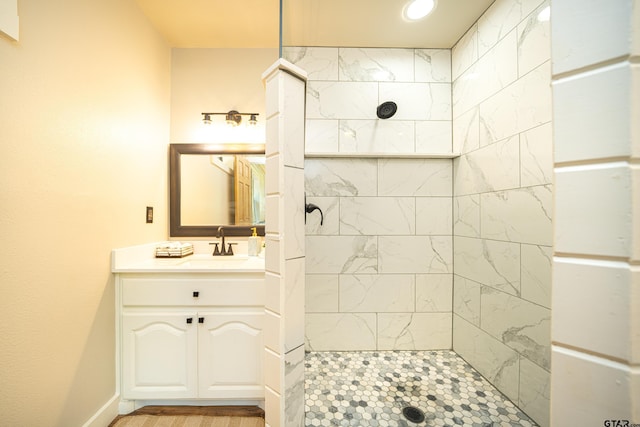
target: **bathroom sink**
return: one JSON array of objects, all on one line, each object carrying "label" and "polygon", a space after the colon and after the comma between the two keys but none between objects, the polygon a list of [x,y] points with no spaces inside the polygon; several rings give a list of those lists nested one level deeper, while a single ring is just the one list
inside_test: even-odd
[{"label": "bathroom sink", "polygon": [[176,265],[182,268],[189,269],[235,270],[239,270],[248,269],[252,270],[264,266],[264,259],[255,257],[251,257],[239,255],[229,256],[216,256],[199,254],[197,255],[192,255],[180,260]]}]

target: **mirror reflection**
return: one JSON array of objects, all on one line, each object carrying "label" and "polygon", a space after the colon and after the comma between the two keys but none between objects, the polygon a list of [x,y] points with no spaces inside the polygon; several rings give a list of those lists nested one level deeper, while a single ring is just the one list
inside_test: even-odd
[{"label": "mirror reflection", "polygon": [[225,155],[221,154],[205,155],[181,155],[181,224],[187,226],[225,224],[232,225],[256,225],[265,223],[265,155]]},{"label": "mirror reflection", "polygon": [[170,194],[170,237],[195,236],[215,236],[218,232],[218,227],[224,226],[226,236],[249,236],[251,227],[256,227],[259,235],[264,235],[265,213],[265,167],[264,144],[170,144],[169,156]]}]

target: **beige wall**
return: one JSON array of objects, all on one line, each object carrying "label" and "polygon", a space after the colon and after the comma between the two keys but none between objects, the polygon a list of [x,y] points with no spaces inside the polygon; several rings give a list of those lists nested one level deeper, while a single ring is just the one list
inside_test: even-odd
[{"label": "beige wall", "polygon": [[[151,28],[133,1],[126,0],[36,0],[19,2],[20,42],[0,37],[0,333],[0,416],[3,425],[28,426],[81,426],[115,394],[114,329],[114,291],[110,269],[110,249],[164,239],[167,235],[167,148],[169,131],[170,49]],[[144,223],[145,206],[155,206],[155,223]]]},{"label": "beige wall", "polygon": [[[278,49],[173,49],[172,56],[171,143],[214,143],[237,142],[265,143],[265,90],[261,80],[262,73],[278,59]],[[203,125],[201,112],[227,112],[233,109],[243,112],[259,113],[257,126],[253,129],[245,126],[248,116],[244,116],[241,126],[234,128],[227,126],[223,116],[212,116],[212,125]]]}]

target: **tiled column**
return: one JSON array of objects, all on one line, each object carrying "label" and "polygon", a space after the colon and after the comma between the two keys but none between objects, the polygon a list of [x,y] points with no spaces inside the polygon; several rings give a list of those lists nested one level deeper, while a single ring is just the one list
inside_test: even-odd
[{"label": "tiled column", "polygon": [[553,426],[574,425],[627,425],[604,422],[612,419],[640,423],[640,176],[638,160],[640,153],[640,2],[623,0],[553,0],[552,39],[556,205],[552,305],[552,351],[551,420]]},{"label": "tiled column", "polygon": [[267,139],[266,146],[266,266],[265,343],[264,348],[266,425],[270,427],[301,427],[304,423],[304,286],[305,270],[304,181],[304,130],[306,75],[301,69],[280,59],[262,75],[266,90]]}]

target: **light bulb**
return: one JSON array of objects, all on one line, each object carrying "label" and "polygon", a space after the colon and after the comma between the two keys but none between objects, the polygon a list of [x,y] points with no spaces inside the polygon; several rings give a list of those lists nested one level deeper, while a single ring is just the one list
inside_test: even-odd
[{"label": "light bulb", "polygon": [[417,20],[422,18],[429,14],[433,9],[435,5],[435,0],[413,0],[406,8],[405,14],[408,19],[413,20]]}]

